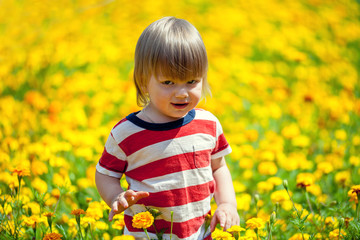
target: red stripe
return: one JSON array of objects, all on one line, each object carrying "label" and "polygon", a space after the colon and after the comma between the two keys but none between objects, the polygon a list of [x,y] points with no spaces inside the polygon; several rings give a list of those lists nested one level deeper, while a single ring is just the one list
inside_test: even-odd
[{"label": "red stripe", "polygon": [[194,120],[190,123],[185,125],[180,128],[173,129],[168,131],[160,131],[144,130],[131,135],[122,141],[119,145],[125,153],[128,156],[137,151],[143,148],[163,141],[195,134],[199,133],[208,134],[216,138],[216,123],[212,121],[206,120]]},{"label": "red stripe", "polygon": [[144,198],[138,201],[137,204],[142,204],[146,206],[161,207],[171,207],[183,205],[194,202],[197,202],[205,199],[210,196],[210,194],[214,193],[215,189],[215,181],[211,181],[206,183],[194,186],[158,192],[154,193],[150,193],[149,197]]},{"label": "red stripe", "polygon": [[225,134],[221,134],[218,138],[216,146],[213,151],[212,154],[213,155],[227,148],[229,145],[224,135]]},{"label": "red stripe", "polygon": [[141,181],[145,179],[157,177],[162,176],[166,173],[167,174],[198,168],[206,167],[210,165],[210,153],[211,149],[207,150],[200,151],[181,154],[158,160],[139,167],[130,171],[126,172],[126,175],[136,180]]},{"label": "red stripe", "polygon": [[101,166],[106,169],[115,172],[124,173],[127,167],[127,162],[119,159],[116,157],[110,154],[106,151],[106,149],[105,147],[101,157],[99,161],[100,166]]},{"label": "red stripe", "polygon": [[124,118],[118,122],[113,128],[114,129],[120,124],[124,122],[129,121],[125,118]]},{"label": "red stripe", "polygon": [[[189,220],[184,222],[178,223],[173,223],[173,234],[177,235],[177,237],[182,238],[187,238],[189,237],[198,231],[201,226],[205,221],[205,216],[207,216],[207,213],[206,215]],[[171,224],[172,223],[164,220],[155,220],[155,226],[157,231],[159,232],[163,229],[165,229],[164,233],[169,234],[170,234]],[[126,228],[131,232],[143,232],[143,230],[141,229],[137,229],[132,227],[132,217],[125,214],[124,219],[126,226]],[[153,226],[152,226],[147,229],[147,231],[155,234],[155,230]]]}]

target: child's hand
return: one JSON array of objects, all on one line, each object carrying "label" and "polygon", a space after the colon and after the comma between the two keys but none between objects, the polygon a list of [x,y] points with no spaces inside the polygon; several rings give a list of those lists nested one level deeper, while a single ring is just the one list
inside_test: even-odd
[{"label": "child's hand", "polygon": [[227,203],[224,203],[219,205],[213,216],[210,225],[210,229],[212,233],[215,229],[217,224],[220,223],[220,225],[223,229],[224,231],[234,225],[239,225],[240,221],[238,213],[236,207],[235,207],[231,204]]},{"label": "child's hand", "polygon": [[112,201],[111,210],[109,214],[109,221],[112,221],[113,217],[117,214],[123,212],[127,207],[131,206],[141,199],[149,196],[149,193],[147,192],[142,191],[136,192],[132,190],[128,190],[126,191],[121,193]]}]

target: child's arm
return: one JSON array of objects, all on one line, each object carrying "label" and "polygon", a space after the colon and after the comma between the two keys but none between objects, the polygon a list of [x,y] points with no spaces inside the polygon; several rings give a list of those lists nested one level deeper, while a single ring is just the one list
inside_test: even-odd
[{"label": "child's arm", "polygon": [[216,184],[215,195],[215,200],[217,204],[217,209],[214,214],[210,225],[211,233],[215,230],[217,223],[220,223],[220,226],[225,230],[229,228],[234,225],[239,225],[240,222],[239,217],[237,210],[237,205],[235,196],[235,192],[233,187],[231,175],[229,170],[226,164],[224,156],[220,158],[212,160],[212,164],[213,176],[215,180]]},{"label": "child's arm", "polygon": [[99,193],[102,198],[108,205],[111,209],[111,212],[109,214],[109,221],[112,221],[113,216],[124,211],[125,209],[134,204],[139,200],[145,197],[149,196],[149,193],[140,191],[139,192],[135,192],[131,190],[124,191],[120,184],[120,179],[102,174],[96,171],[95,178],[96,185]]}]

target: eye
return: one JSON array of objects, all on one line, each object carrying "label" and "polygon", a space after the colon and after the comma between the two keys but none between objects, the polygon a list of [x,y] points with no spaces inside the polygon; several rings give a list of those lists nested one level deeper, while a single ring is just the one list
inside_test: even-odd
[{"label": "eye", "polygon": [[195,84],[199,82],[199,80],[191,80],[186,83],[190,84]]},{"label": "eye", "polygon": [[172,85],[175,83],[169,80],[165,80],[165,81],[160,82],[165,85]]}]

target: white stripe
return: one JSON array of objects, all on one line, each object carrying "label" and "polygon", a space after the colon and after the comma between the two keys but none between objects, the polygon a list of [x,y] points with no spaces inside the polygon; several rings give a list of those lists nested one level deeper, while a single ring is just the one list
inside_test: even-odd
[{"label": "white stripe", "polygon": [[201,134],[196,134],[177,138],[164,141],[154,144],[150,145],[139,150],[128,156],[128,160],[129,164],[127,171],[130,171],[143,165],[165,158],[173,156],[180,154],[185,153],[210,149],[214,149],[216,138],[208,134]]},{"label": "white stripe", "polygon": [[[171,221],[171,211],[173,211],[173,222],[179,223],[187,221],[195,218],[204,216],[211,210],[210,203],[213,195],[212,194],[201,201],[193,202],[183,205],[165,208],[148,206],[147,207],[158,209],[162,214],[156,218],[165,220],[169,222]],[[124,211],[126,215],[132,216],[138,213],[146,211],[144,205],[135,204]]]},{"label": "white stripe", "polygon": [[215,154],[211,156],[211,159],[216,159],[222,157],[231,153],[232,151],[231,147],[229,145],[228,147],[221,151],[220,151]]},{"label": "white stripe", "polygon": [[160,176],[158,177],[146,179],[141,182],[133,179],[127,176],[126,179],[130,186],[132,190],[137,191],[146,191],[151,193],[171,190],[189,187],[204,184],[209,182],[213,180],[212,170],[210,165],[208,167],[196,169],[192,169]]},{"label": "white stripe", "polygon": [[102,167],[99,163],[97,163],[96,168],[97,171],[102,174],[117,178],[121,178],[122,176],[122,174],[117,172],[115,172],[108,170],[107,169]]},{"label": "white stripe", "polygon": [[204,120],[212,121],[216,121],[217,118],[210,112],[205,110],[197,110],[196,112],[195,119]]},{"label": "white stripe", "polygon": [[105,148],[108,153],[114,156],[119,159],[124,160],[126,160],[126,156],[125,154],[118,145],[114,139],[110,134],[105,144]]},{"label": "white stripe", "polygon": [[132,122],[128,120],[123,122],[114,128],[111,131],[117,143],[118,144],[128,137],[138,132],[145,130],[145,129],[138,126],[132,123]]}]

